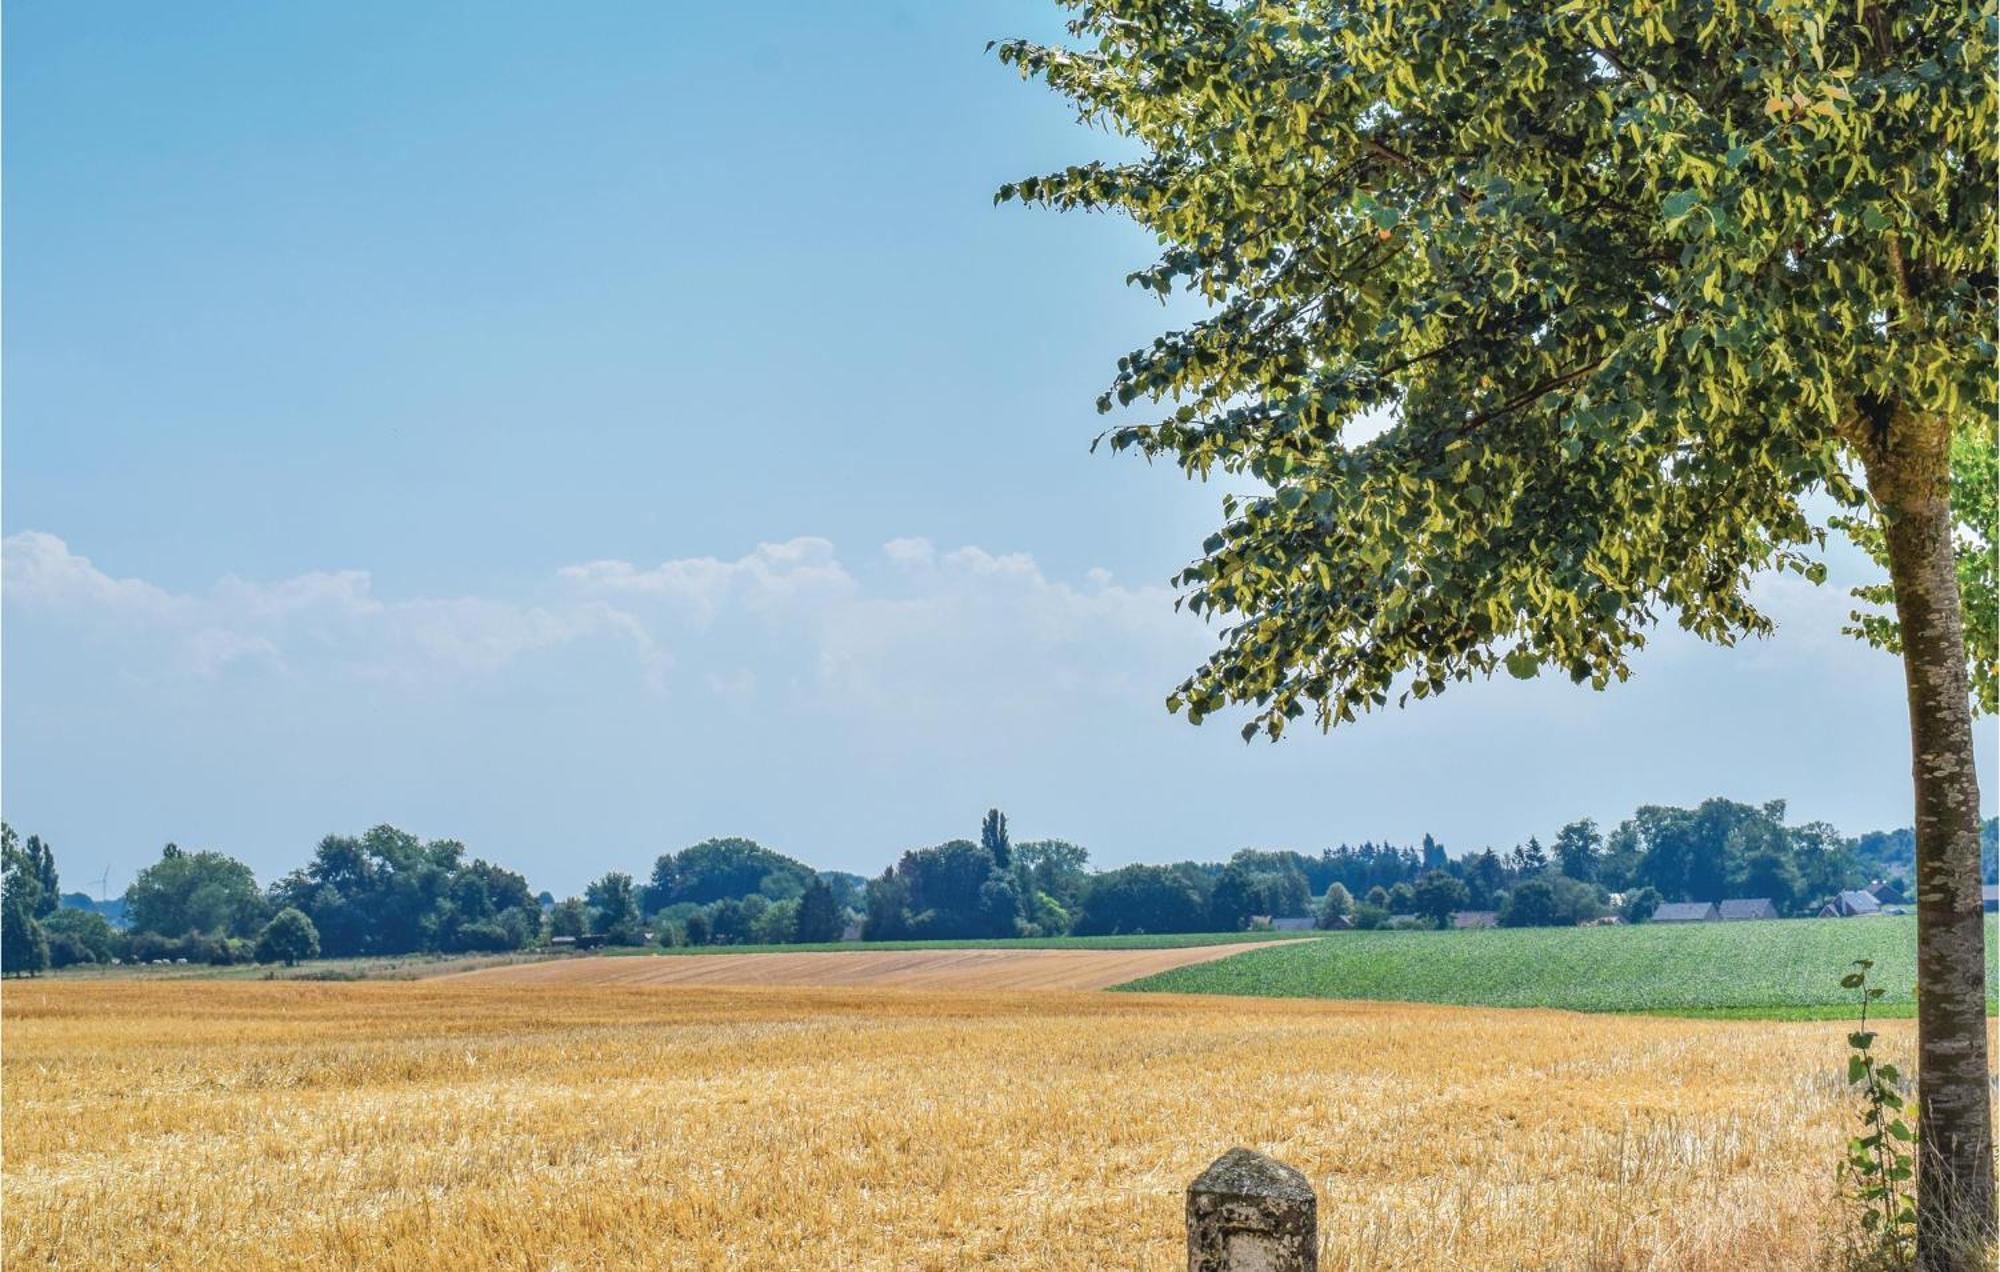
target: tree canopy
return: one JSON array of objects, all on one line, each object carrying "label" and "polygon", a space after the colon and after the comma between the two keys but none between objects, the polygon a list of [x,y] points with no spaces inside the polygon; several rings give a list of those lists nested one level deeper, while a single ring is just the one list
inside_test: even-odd
[{"label": "tree canopy", "polygon": [[1101,408],[1152,402],[1163,414],[1110,431],[1113,446],[1256,477],[1269,493],[1225,504],[1226,522],[1179,579],[1195,611],[1230,618],[1221,648],[1170,700],[1194,719],[1242,702],[1270,735],[1309,710],[1323,726],[1502,667],[1524,677],[1547,665],[1599,686],[1628,675],[1628,657],[1662,616],[1715,641],[1769,630],[1747,584],[1767,567],[1821,576],[1807,496],[1824,491],[1868,521],[1853,460],[1884,403],[1964,421],[1991,441],[1995,146],[1991,5],[1826,6],[1810,0],[1664,0],[1522,11],[1500,1],[1225,6],[1176,0],[1072,0],[1081,49],[1009,42],[1000,56],[1069,97],[1085,119],[1137,141],[1139,158],[1076,166],[1002,187],[1000,198],[1128,212],[1166,245],[1134,282],[1206,301],[1206,317],[1125,356]]}]

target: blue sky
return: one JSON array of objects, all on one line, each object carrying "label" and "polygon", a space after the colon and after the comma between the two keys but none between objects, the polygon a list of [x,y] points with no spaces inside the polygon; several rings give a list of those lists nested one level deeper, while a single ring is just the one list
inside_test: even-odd
[{"label": "blue sky", "polygon": [[[1664,632],[1630,684],[1602,696],[1550,682],[1482,684],[1334,735],[1245,747],[1227,721],[1192,730],[1160,704],[1209,639],[1164,586],[1218,517],[1216,489],[1087,448],[1114,359],[1176,317],[1120,281],[1150,257],[1148,237],[1122,221],[991,206],[999,182],[1114,149],[982,51],[991,37],[1060,34],[1054,7],[1034,3],[732,6],[18,3],[5,24],[5,815],[53,840],[72,883],[109,865],[115,888],[169,839],[231,851],[271,879],[324,833],[387,821],[468,844],[559,892],[712,834],[746,834],[821,865],[874,872],[901,850],[973,830],[988,804],[1006,807],[1018,834],[1074,838],[1105,864],[1436,833],[1454,851],[1513,842],[1586,814],[1611,822],[1642,802],[1775,798],[1853,830],[1907,822],[1908,749],[1897,665],[1840,637],[1843,593],[1780,580],[1766,590],[1782,634],[1742,650],[1711,650]],[[1994,790],[1992,731],[1982,730],[1982,782]],[[1836,552],[1836,584],[1866,572]]]}]

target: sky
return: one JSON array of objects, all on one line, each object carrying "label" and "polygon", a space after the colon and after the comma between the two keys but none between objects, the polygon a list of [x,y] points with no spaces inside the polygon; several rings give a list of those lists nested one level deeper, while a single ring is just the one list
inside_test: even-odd
[{"label": "sky", "polygon": [[[559,894],[713,835],[743,834],[821,867],[876,873],[906,849],[974,833],[987,806],[1006,809],[1016,838],[1067,837],[1104,865],[1435,835],[1453,852],[1508,846],[1584,815],[1612,824],[1640,804],[1773,799],[1852,831],[1908,824],[1909,749],[1898,665],[1839,634],[1865,560],[1836,548],[1830,586],[1761,582],[1778,635],[1730,650],[1659,632],[1630,683],[1601,694],[1553,680],[1482,682],[1348,729],[1246,746],[1229,718],[1193,729],[1162,705],[1215,639],[1168,585],[1219,519],[1220,489],[1089,447],[1117,356],[1187,316],[1122,283],[1154,248],[1129,222],[992,205],[1000,182],[1120,151],[984,51],[990,38],[1061,35],[1048,3],[676,5],[13,2],[4,27],[4,441],[0,443],[0,743],[6,820],[53,842],[69,888],[108,872],[114,894],[169,841],[233,853],[267,881],[304,860],[320,836],[389,822],[510,866]],[[1980,775],[1991,808],[1995,739],[1981,726]]]}]

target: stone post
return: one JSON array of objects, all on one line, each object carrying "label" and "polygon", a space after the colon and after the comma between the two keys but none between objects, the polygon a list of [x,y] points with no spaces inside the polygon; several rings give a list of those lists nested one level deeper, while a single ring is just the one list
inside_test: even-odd
[{"label": "stone post", "polygon": [[1298,1170],[1257,1152],[1235,1147],[1214,1161],[1188,1188],[1186,1207],[1189,1272],[1317,1272],[1316,1198],[1310,1184]]}]

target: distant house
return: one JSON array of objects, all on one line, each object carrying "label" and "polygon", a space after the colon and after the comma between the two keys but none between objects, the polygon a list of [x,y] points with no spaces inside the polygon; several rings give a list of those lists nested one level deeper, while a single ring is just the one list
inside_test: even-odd
[{"label": "distant house", "polygon": [[1859,890],[1846,890],[1839,893],[1826,908],[1833,911],[1833,917],[1857,917],[1879,914],[1882,905],[1870,892]]},{"label": "distant house", "polygon": [[1335,915],[1325,924],[1326,930],[1351,930],[1354,926],[1353,919],[1346,915]]},{"label": "distant house", "polygon": [[1668,902],[1660,904],[1655,910],[1650,921],[1656,923],[1677,923],[1717,921],[1718,911],[1716,905],[1710,902]]},{"label": "distant house", "polygon": [[1982,890],[1984,911],[1991,912],[2000,911],[2000,885],[1985,885]]},{"label": "distant house", "polygon": [[850,921],[844,927],[839,939],[843,942],[859,942],[862,938],[862,924],[857,921]]},{"label": "distant house", "polygon": [[1907,902],[1908,897],[1902,880],[1893,878],[1874,882],[1866,890],[1883,904]]},{"label": "distant house", "polygon": [[1722,921],[1735,921],[1776,919],[1781,917],[1769,898],[1740,898],[1723,900],[1718,905],[1718,918]]},{"label": "distant house", "polygon": [[[1267,917],[1262,920],[1262,925],[1274,931],[1300,931],[1313,929],[1315,922],[1310,916],[1288,916],[1286,917]],[[1253,920],[1253,926],[1258,921]]]},{"label": "distant house", "polygon": [[1498,926],[1498,912],[1490,910],[1474,910],[1451,912],[1451,927],[1457,929],[1493,928]]}]

